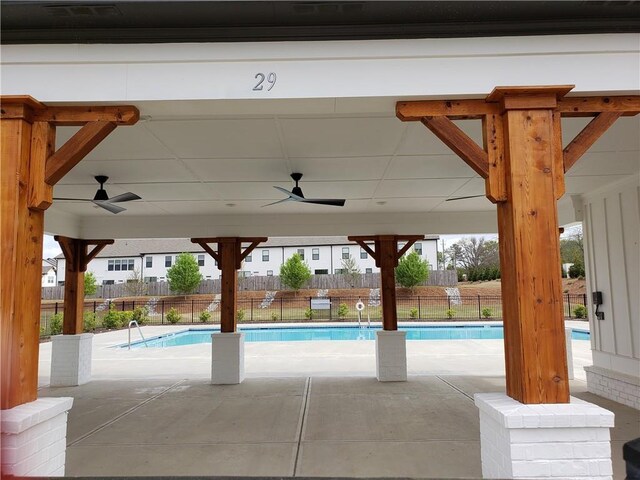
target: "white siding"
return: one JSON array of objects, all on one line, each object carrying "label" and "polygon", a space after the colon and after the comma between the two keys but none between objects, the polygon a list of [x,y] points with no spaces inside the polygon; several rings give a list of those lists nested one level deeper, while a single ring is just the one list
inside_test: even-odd
[{"label": "white siding", "polygon": [[[626,374],[638,376],[640,369],[640,275],[640,208],[639,181],[635,178],[604,191],[584,197],[584,222],[585,256],[588,289],[589,317],[591,323],[593,358],[594,365]],[[604,321],[595,319],[590,292],[602,291],[604,304],[599,307],[605,316]]]}]

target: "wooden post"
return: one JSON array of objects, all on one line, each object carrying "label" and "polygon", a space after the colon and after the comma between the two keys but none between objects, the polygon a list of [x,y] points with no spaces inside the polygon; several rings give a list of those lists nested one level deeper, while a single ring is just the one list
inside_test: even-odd
[{"label": "wooden post", "polygon": [[[62,236],[55,236],[54,239],[59,242],[65,258],[65,283],[63,329],[63,334],[68,335],[79,334],[83,332],[84,292],[84,274],[88,264],[106,245],[113,244],[114,240],[89,240],[75,239]],[[95,245],[94,249],[88,252],[88,246]]]},{"label": "wooden post", "polygon": [[[237,328],[237,299],[238,271],[241,267],[242,261],[261,243],[267,241],[267,237],[215,237],[213,238],[192,238],[191,241],[198,244],[217,261],[221,272],[221,292],[220,311],[221,333],[234,333]],[[218,243],[218,250],[214,251],[208,243]],[[250,243],[250,246],[242,251],[242,243]]]},{"label": "wooden post", "polygon": [[566,403],[570,400],[564,334],[563,307],[556,198],[556,157],[560,151],[555,141],[553,110],[557,104],[557,96],[565,94],[552,87],[532,94],[528,92],[522,93],[509,89],[496,89],[489,99],[500,101],[503,107],[504,149],[506,201],[498,203],[498,217],[504,321],[507,383],[507,395],[524,403]]},{"label": "wooden post", "polygon": [[[381,297],[383,324],[383,330],[393,331],[397,330],[397,309],[395,279],[395,270],[399,260],[417,240],[423,240],[425,236],[419,235],[404,236],[390,235],[379,235],[375,236],[349,236],[348,239],[357,243],[375,259],[376,265],[381,271]],[[405,241],[408,243],[398,252],[398,241]],[[366,242],[374,242],[375,246],[375,252],[370,247]]]}]

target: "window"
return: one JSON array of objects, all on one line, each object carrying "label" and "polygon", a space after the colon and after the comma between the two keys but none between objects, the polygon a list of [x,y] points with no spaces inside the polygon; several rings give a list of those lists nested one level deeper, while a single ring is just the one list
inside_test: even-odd
[{"label": "window", "polygon": [[312,260],[319,260],[319,248],[313,248],[312,251]]},{"label": "window", "polygon": [[360,248],[360,258],[363,259],[367,259],[368,257],[368,253],[362,248]]},{"label": "window", "polygon": [[205,255],[203,254],[199,254],[197,257],[198,266],[203,267],[205,264]]},{"label": "window", "polygon": [[350,255],[349,247],[342,247],[342,259],[349,259]]},{"label": "window", "polygon": [[108,260],[108,271],[114,271],[114,260]]},{"label": "window", "polygon": [[112,285],[114,284],[114,280],[104,280],[103,283],[103,285]]},{"label": "window", "polygon": [[146,283],[157,282],[157,277],[153,276],[154,277],[144,277],[144,282]]},{"label": "window", "polygon": [[47,279],[47,283],[49,284],[53,284],[54,282],[54,278],[50,276],[48,276]]},{"label": "window", "polygon": [[172,257],[170,256],[165,256],[165,267],[171,267],[172,263]]},{"label": "window", "polygon": [[152,268],[153,266],[153,257],[149,256],[148,255],[145,259],[145,266],[148,268]]},{"label": "window", "polygon": [[304,249],[297,249],[297,252],[298,254],[301,258],[303,261],[305,258],[305,253]]},{"label": "window", "polygon": [[245,257],[245,262],[250,263],[252,262],[252,255],[250,254]]},{"label": "window", "polygon": [[365,273],[370,274],[368,273],[373,273],[372,270],[372,268],[366,268],[365,271]]},{"label": "window", "polygon": [[318,275],[323,274],[328,274],[328,270],[326,269],[316,269],[314,272],[314,274]]},{"label": "window", "polygon": [[115,261],[114,259],[114,270],[116,271],[120,271],[121,269],[121,261],[120,259],[116,259]]},{"label": "window", "polygon": [[[128,269],[129,271],[133,271],[135,268],[135,260],[133,259],[128,259]],[[123,270],[125,269],[124,267]],[[124,263],[124,260],[123,261]]]},{"label": "window", "polygon": [[262,261],[265,262],[269,261],[269,250],[262,250]]},{"label": "window", "polygon": [[271,270],[267,270],[267,271],[266,275],[269,276],[273,276],[273,271]]},{"label": "window", "polygon": [[422,243],[415,243],[414,245],[414,249],[417,254],[421,256],[422,256]]}]

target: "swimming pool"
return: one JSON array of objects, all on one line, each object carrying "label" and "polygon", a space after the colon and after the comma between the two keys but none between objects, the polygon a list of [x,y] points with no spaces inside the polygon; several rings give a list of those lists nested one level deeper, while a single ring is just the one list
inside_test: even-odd
[{"label": "swimming pool", "polygon": [[[332,326],[330,327],[287,327],[241,328],[240,331],[245,334],[245,342],[329,341],[352,340],[374,340],[376,331],[381,328],[360,328],[356,326],[348,326],[340,327]],[[420,326],[400,326],[398,330],[407,331],[407,340],[444,340],[477,339],[503,339],[503,327],[499,325],[466,325]],[[205,343],[211,343],[211,334],[220,330],[219,329],[190,329],[147,339],[146,345],[150,348],[160,348],[190,345]],[[572,340],[589,340],[589,332],[581,330],[572,330]],[[145,344],[142,340],[131,343],[131,348],[144,348]],[[127,343],[118,347],[127,348]]]}]

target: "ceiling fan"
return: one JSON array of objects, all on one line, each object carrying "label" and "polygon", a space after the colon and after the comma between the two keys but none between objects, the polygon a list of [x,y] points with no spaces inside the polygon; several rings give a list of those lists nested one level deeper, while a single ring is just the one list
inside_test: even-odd
[{"label": "ceiling fan", "polygon": [[313,199],[305,198],[298,184],[303,175],[300,173],[293,173],[289,176],[295,181],[295,186],[291,192],[283,188],[276,186],[274,188],[287,195],[287,198],[263,206],[264,207],[290,201],[305,203],[334,206],[342,207],[345,203],[345,199]]},{"label": "ceiling fan", "polygon": [[91,202],[100,207],[112,213],[116,214],[126,210],[127,209],[114,204],[141,199],[141,197],[131,192],[129,192],[109,198],[105,189],[104,190],[104,185],[108,180],[109,177],[102,175],[94,176],[95,179],[100,185],[93,199],[67,198],[54,198],[54,200],[69,201],[86,201]]},{"label": "ceiling fan", "polygon": [[449,198],[444,201],[454,201],[466,199],[483,197],[486,195],[472,195],[470,196],[465,196],[450,198]]}]

